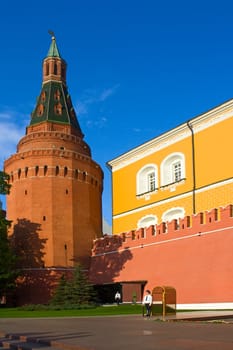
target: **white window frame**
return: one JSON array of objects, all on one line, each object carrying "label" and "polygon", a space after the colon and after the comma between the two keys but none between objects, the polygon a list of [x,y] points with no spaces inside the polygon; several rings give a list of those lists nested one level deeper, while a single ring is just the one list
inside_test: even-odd
[{"label": "white window frame", "polygon": [[180,160],[174,160],[176,161],[172,162],[171,166],[172,170],[172,182],[179,182],[182,178],[182,164]]},{"label": "white window frame", "polygon": [[[160,169],[161,169],[161,187],[163,187],[178,183],[183,180],[185,180],[185,157],[183,153],[173,153],[169,155],[162,161]],[[176,178],[175,167],[176,163],[180,165],[179,173],[180,171],[179,179]]]},{"label": "white window frame", "polygon": [[185,217],[185,211],[183,207],[173,207],[164,212],[162,216],[162,222],[170,222],[175,219],[177,220],[181,219]]},{"label": "white window frame", "polygon": [[150,214],[152,215],[148,215],[144,216],[138,220],[137,224],[137,228],[146,228],[152,225],[156,225],[158,223],[158,219],[156,215]]},{"label": "white window frame", "polygon": [[154,164],[148,164],[143,167],[137,172],[136,181],[136,192],[137,196],[139,196],[144,195],[148,193],[152,193],[158,190],[158,167]]}]

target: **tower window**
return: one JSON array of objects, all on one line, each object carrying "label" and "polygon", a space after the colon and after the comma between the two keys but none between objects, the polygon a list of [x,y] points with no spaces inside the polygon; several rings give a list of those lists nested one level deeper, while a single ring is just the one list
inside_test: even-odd
[{"label": "tower window", "polygon": [[49,75],[49,64],[47,62],[46,67],[46,75]]},{"label": "tower window", "polygon": [[76,168],[74,176],[76,180],[77,178],[78,180],[78,170]]},{"label": "tower window", "polygon": [[54,98],[57,102],[58,101],[60,100],[60,92],[61,91],[57,90],[56,91],[54,94]]},{"label": "tower window", "polygon": [[18,179],[20,179],[21,175],[21,169],[18,169]]},{"label": "tower window", "polygon": [[65,77],[65,69],[63,65],[61,69],[61,73],[63,80]]},{"label": "tower window", "polygon": [[35,169],[35,175],[37,176],[39,172],[39,166],[36,166]]},{"label": "tower window", "polygon": [[45,102],[46,98],[46,92],[44,91],[42,91],[41,96],[41,101],[44,102]]},{"label": "tower window", "polygon": [[56,176],[59,175],[59,166],[56,166],[55,173]]},{"label": "tower window", "polygon": [[44,176],[46,176],[47,175],[48,167],[46,164],[44,167]]},{"label": "tower window", "polygon": [[57,75],[57,63],[55,61],[54,66],[54,74]]},{"label": "tower window", "polygon": [[39,117],[43,115],[44,110],[44,106],[41,104],[39,104],[37,108],[37,116]]},{"label": "tower window", "polygon": [[25,177],[29,176],[28,175],[28,167],[25,167]]},{"label": "tower window", "polygon": [[64,176],[66,177],[68,173],[68,168],[66,167],[64,167]]},{"label": "tower window", "polygon": [[62,114],[62,105],[59,103],[54,106],[54,110],[55,114],[60,115]]}]

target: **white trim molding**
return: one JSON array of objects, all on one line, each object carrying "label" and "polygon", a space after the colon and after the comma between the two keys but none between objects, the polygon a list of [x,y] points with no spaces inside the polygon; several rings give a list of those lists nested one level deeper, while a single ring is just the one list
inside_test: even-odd
[{"label": "white trim molding", "polygon": [[[222,302],[214,303],[204,303],[186,304],[177,304],[176,309],[179,310],[231,310],[229,309],[233,310],[233,301],[231,302],[226,302],[220,303]],[[232,314],[232,311],[231,312]]]}]

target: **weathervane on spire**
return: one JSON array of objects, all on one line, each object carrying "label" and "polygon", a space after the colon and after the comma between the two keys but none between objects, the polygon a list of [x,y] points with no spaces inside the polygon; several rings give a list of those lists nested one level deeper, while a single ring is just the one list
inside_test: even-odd
[{"label": "weathervane on spire", "polygon": [[51,35],[52,39],[55,39],[55,35],[53,31],[52,30],[48,30],[48,33]]}]

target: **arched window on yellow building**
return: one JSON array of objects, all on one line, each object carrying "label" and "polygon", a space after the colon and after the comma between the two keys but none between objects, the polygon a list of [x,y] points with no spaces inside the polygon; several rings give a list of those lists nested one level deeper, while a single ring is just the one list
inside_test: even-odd
[{"label": "arched window on yellow building", "polygon": [[153,164],[147,164],[147,165],[140,169],[137,174],[136,179],[136,188],[137,186],[136,192],[139,196],[144,194],[158,190],[158,173],[157,166]]},{"label": "arched window on yellow building", "polygon": [[154,215],[147,215],[143,217],[138,221],[137,226],[137,228],[146,228],[152,225],[156,225],[158,222],[158,220],[156,216]]},{"label": "arched window on yellow building", "polygon": [[167,186],[181,181],[186,179],[185,178],[185,159],[184,154],[180,153],[175,153],[171,154],[162,161],[161,166],[161,187]]},{"label": "arched window on yellow building", "polygon": [[162,222],[169,222],[175,219],[178,220],[185,217],[185,212],[184,208],[180,207],[174,207],[176,208],[172,208],[163,213],[162,218]]}]

